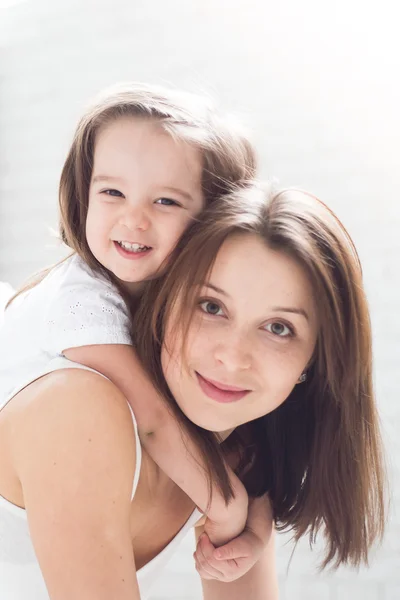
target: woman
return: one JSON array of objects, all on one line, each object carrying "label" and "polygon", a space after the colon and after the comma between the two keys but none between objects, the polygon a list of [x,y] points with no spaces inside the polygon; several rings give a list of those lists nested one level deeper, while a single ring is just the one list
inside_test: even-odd
[{"label": "woman", "polygon": [[[340,223],[322,203],[300,191],[274,194],[250,185],[210,207],[183,237],[170,272],[163,279],[149,283],[134,328],[139,355],[184,428],[213,459],[210,471],[223,489],[226,484],[224,456],[229,457],[253,498],[269,494],[277,528],[292,526],[298,538],[309,530],[312,537],[324,525],[328,546],[325,564],[358,563],[367,559],[369,546],[383,531],[383,482],[379,435],[371,386],[370,330],[359,265],[353,245]],[[28,560],[30,537],[39,563],[9,566],[38,589],[30,598],[47,598],[44,581],[51,599],[78,598],[141,598],[147,593],[146,576],[153,578],[176,542],[174,536],[199,520],[191,500],[163,474],[137,442],[135,427],[125,398],[109,381],[95,373],[65,363],[19,392],[0,414],[0,492],[10,513],[10,531],[3,536],[2,559],[12,563],[13,548],[5,545],[18,534]],[[200,542],[197,555],[206,600],[240,599],[245,593],[254,600],[277,599],[273,535],[255,566],[242,578],[229,584],[206,579],[217,575],[207,540]],[[29,526],[19,517],[25,507]],[[215,441],[224,440],[221,453]],[[6,598],[20,598],[12,591]],[[155,311],[149,315],[150,300]]]}]

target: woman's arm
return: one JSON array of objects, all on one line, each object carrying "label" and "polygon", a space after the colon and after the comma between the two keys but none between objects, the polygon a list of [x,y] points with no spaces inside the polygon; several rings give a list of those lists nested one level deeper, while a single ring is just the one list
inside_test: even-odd
[{"label": "woman's arm", "polygon": [[[270,538],[256,564],[244,575],[240,578],[228,583],[223,582],[213,579],[207,580],[202,578],[203,600],[243,600],[243,598],[254,600],[278,600],[279,596],[276,567],[275,554],[275,533],[273,529]],[[198,539],[202,532],[202,528],[196,528],[196,538]],[[213,551],[211,546],[210,553]]]},{"label": "woman's arm", "polygon": [[12,440],[13,462],[21,482],[32,540],[51,600],[108,600],[113,597],[122,600],[139,600],[140,596],[137,583],[130,531],[130,513],[132,486],[136,462],[134,430],[129,408],[124,397],[111,382],[95,374],[80,370],[66,370],[52,373],[28,386],[20,395]]}]

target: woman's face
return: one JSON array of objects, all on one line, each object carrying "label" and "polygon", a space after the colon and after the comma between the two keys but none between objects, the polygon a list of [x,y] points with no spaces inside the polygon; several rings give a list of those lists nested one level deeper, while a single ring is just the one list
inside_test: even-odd
[{"label": "woman's face", "polygon": [[303,268],[294,260],[282,252],[270,249],[259,237],[251,234],[231,236],[221,247],[207,283],[200,291],[197,308],[186,340],[186,354],[183,358],[183,338],[174,321],[180,317],[178,306],[167,327],[162,354],[162,364],[166,381],[180,408],[192,422],[210,431],[227,432],[239,425],[269,413],[283,403],[293,389],[312,356],[317,336],[316,308],[312,287]]}]

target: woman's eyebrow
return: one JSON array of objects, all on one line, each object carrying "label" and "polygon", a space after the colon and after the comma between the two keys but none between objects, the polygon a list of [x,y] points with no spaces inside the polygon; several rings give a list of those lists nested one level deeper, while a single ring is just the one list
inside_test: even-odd
[{"label": "woman's eyebrow", "polygon": [[272,310],[275,311],[280,312],[284,312],[298,314],[302,316],[308,321],[310,320],[308,315],[306,311],[304,309],[291,307],[283,307],[275,306],[277,307],[272,307]]},{"label": "woman's eyebrow", "polygon": [[227,297],[230,297],[229,294],[222,289],[215,285],[209,282],[203,285],[206,285],[204,286],[210,288],[219,293]]},{"label": "woman's eyebrow", "polygon": [[[290,307],[275,306],[271,308],[272,311],[281,312],[285,312],[294,314],[298,314],[304,317],[308,321],[310,320],[308,314],[304,309],[300,308]],[[209,282],[205,284],[205,287],[211,288],[218,293],[230,298],[229,294],[222,289],[215,285]]]},{"label": "woman's eyebrow", "polygon": [[[305,310],[301,308],[289,307],[275,306],[271,308],[272,311],[281,312],[285,312],[294,314],[298,314],[304,317],[309,322],[309,316]],[[230,298],[229,294],[222,289],[215,285],[209,282],[205,284],[205,287],[211,288],[218,293]]]}]

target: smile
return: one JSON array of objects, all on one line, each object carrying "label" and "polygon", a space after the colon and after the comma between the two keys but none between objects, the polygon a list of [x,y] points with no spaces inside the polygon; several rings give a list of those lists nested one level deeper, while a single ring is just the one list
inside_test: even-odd
[{"label": "smile", "polygon": [[234,386],[230,386],[211,380],[205,378],[196,372],[197,379],[202,390],[208,397],[220,403],[229,403],[236,402],[240,400],[250,393],[251,390],[239,388]]},{"label": "smile", "polygon": [[130,259],[136,259],[144,257],[148,255],[152,251],[152,247],[150,247],[136,243],[131,243],[123,241],[114,241],[114,245],[118,252],[124,257]]}]

